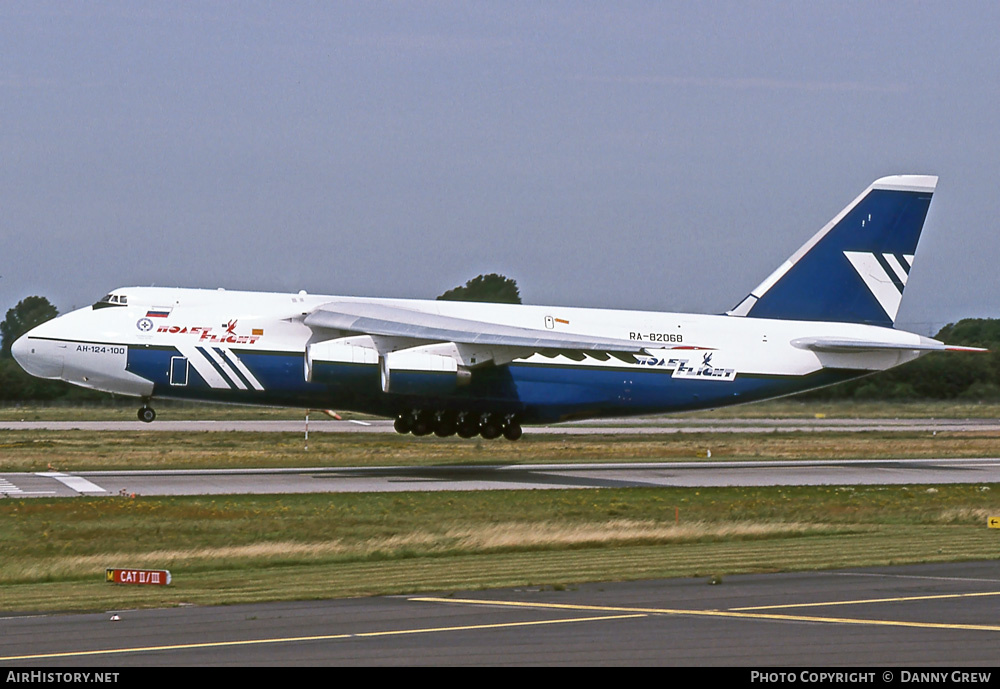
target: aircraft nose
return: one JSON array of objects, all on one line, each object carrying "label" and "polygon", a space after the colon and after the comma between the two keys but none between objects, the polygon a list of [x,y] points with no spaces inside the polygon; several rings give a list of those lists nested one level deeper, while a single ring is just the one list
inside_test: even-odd
[{"label": "aircraft nose", "polygon": [[16,362],[28,373],[36,377],[49,378],[58,378],[62,375],[65,355],[65,345],[61,346],[57,343],[32,337],[32,331],[28,332],[14,342],[11,347],[11,353]]},{"label": "aircraft nose", "polygon": [[30,351],[30,346],[26,335],[23,335],[11,345],[11,354],[20,366],[26,370],[26,364]]}]

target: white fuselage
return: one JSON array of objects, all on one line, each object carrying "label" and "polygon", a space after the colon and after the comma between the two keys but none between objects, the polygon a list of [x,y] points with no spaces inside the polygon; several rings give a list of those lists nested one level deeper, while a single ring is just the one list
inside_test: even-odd
[{"label": "white fuselage", "polygon": [[[743,402],[799,391],[904,363],[919,356],[926,338],[893,329],[859,324],[581,308],[416,300],[368,299],[316,295],[134,287],[114,291],[127,303],[79,309],[37,327],[14,344],[14,356],[29,373],[100,390],[145,398],[172,397],[243,403],[325,405],[389,414],[412,405],[481,411],[494,404],[529,421],[612,414],[665,412]],[[377,372],[379,340],[359,333],[325,332],[305,324],[306,316],[333,300],[339,304],[386,305],[420,313],[534,330],[554,335],[589,336],[635,342],[643,351],[629,358],[550,351],[510,357],[499,366],[470,369],[471,381],[493,377],[489,386],[463,385],[421,388],[416,381],[401,395],[364,382]],[[352,362],[338,358],[323,381],[312,381],[311,359],[321,355],[323,342],[348,342],[373,356],[356,362],[342,386],[337,377]],[[396,340],[380,354],[433,354],[443,361],[456,357],[445,344]],[[802,346],[803,340],[851,340],[895,345],[878,349],[827,351]],[[509,370],[503,382],[497,377],[501,367]],[[455,368],[464,369],[470,361],[459,360]]]}]

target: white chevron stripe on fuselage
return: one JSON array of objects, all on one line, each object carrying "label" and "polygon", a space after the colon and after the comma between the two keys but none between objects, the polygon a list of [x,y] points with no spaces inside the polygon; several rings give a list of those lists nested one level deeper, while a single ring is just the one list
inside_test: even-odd
[{"label": "white chevron stripe on fuselage", "polygon": [[178,344],[176,348],[189,362],[194,369],[205,381],[209,386],[215,389],[231,389],[232,385],[211,363],[206,356],[197,347],[192,345]]}]

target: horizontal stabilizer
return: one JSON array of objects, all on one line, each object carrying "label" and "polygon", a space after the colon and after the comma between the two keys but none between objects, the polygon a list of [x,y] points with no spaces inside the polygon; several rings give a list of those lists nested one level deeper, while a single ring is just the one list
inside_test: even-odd
[{"label": "horizontal stabilizer", "polygon": [[842,353],[853,352],[896,350],[897,351],[945,351],[986,352],[986,349],[979,348],[947,345],[931,338],[921,337],[919,342],[909,343],[890,342],[841,338],[799,338],[791,341],[792,346],[802,349],[823,352],[838,352]]}]

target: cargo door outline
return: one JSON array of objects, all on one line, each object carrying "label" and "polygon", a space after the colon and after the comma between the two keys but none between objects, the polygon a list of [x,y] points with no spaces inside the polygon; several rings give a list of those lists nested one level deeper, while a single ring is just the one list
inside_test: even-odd
[{"label": "cargo door outline", "polygon": [[170,360],[169,379],[170,386],[187,386],[189,378],[189,362],[187,357],[183,356],[172,356]]}]

